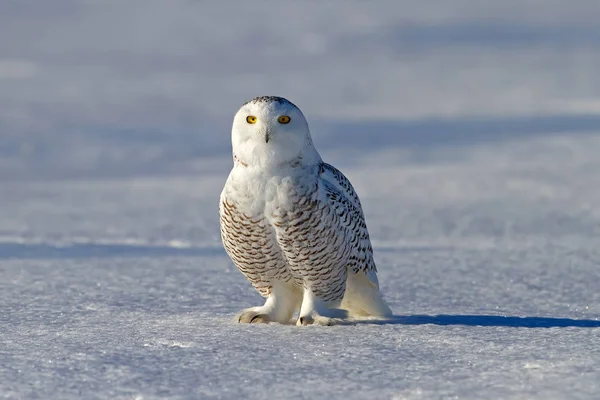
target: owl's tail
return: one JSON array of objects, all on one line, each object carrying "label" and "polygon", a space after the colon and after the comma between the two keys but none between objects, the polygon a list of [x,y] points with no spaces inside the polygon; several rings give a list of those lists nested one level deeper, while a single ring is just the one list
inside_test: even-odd
[{"label": "owl's tail", "polygon": [[394,314],[384,300],[378,286],[377,277],[374,271],[366,276],[363,272],[355,273],[348,271],[348,274],[345,294],[340,307],[348,311],[349,315],[353,317],[390,317]]}]

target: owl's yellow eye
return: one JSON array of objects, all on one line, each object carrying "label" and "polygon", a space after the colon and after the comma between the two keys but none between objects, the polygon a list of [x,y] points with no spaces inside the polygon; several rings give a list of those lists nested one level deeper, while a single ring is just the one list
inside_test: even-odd
[{"label": "owl's yellow eye", "polygon": [[247,123],[251,124],[255,124],[257,122],[257,118],[254,116],[247,116],[246,120],[247,122]]},{"label": "owl's yellow eye", "polygon": [[291,120],[292,119],[288,116],[281,116],[278,118],[278,122],[282,124],[288,124]]}]

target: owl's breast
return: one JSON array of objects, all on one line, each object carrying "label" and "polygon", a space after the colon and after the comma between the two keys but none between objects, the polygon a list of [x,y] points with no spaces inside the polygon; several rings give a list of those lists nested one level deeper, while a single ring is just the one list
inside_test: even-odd
[{"label": "owl's breast", "polygon": [[227,198],[230,202],[234,202],[239,211],[251,217],[264,216],[269,222],[274,218],[298,211],[298,207],[316,196],[318,182],[316,174],[307,174],[305,170],[301,171],[280,171],[276,174],[266,174],[262,171],[255,171],[244,169],[237,171],[233,170],[223,191],[222,198]]},{"label": "owl's breast", "polygon": [[317,189],[317,182],[307,177],[297,178],[288,177],[274,182],[267,189],[265,199],[265,214],[270,220],[275,219],[285,219],[286,216],[294,214],[306,207],[307,203],[310,203],[316,195]]}]

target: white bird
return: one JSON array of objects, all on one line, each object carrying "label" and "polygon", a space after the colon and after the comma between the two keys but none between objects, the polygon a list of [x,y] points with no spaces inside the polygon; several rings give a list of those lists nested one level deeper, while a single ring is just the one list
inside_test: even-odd
[{"label": "white bird", "polygon": [[369,316],[386,317],[392,314],[381,295],[369,236],[360,201],[350,182],[339,170],[323,161],[313,145],[308,125],[303,113],[292,102],[280,97],[262,96],[245,103],[235,115],[232,130],[233,167],[220,197],[220,215],[221,235],[225,250],[239,269],[266,300],[264,305],[243,310],[238,317],[238,322],[245,323],[270,322],[289,323],[297,311],[297,325],[332,325],[336,319],[348,316]]}]

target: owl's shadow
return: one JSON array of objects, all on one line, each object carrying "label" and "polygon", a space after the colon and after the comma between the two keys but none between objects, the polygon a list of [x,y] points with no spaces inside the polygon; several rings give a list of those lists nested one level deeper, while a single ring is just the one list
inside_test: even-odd
[{"label": "owl's shadow", "polygon": [[429,324],[445,326],[457,325],[470,326],[497,327],[534,328],[570,327],[591,328],[600,328],[600,320],[574,319],[564,318],[536,317],[499,316],[489,315],[399,315],[384,319],[345,320],[340,325],[360,325],[364,324],[383,325],[424,325]]}]

